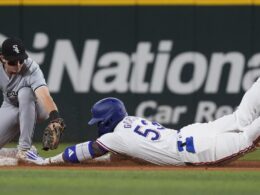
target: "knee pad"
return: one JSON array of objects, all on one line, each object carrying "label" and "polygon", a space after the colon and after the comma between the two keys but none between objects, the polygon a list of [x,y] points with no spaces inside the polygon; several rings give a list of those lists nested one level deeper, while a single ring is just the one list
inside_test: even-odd
[{"label": "knee pad", "polygon": [[89,141],[87,142],[86,142],[72,146],[68,147],[64,150],[64,154],[63,156],[65,161],[73,163],[78,163],[82,161],[92,159],[94,154],[93,151],[92,147],[92,143],[93,142]]}]

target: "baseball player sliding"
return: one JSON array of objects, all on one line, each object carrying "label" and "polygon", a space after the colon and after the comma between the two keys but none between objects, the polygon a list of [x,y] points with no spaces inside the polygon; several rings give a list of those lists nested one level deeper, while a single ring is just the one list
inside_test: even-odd
[{"label": "baseball player sliding", "polygon": [[154,164],[161,165],[174,165],[178,166],[193,165],[219,165],[230,162],[255,149],[257,143],[260,137],[260,77],[249,90],[245,94],[238,108],[233,114],[227,115],[214,121],[206,123],[197,123],[186,126],[177,131],[166,128],[154,121],[150,121],[143,118],[128,115],[123,102],[115,98],[106,98],[96,102],[92,108],[92,118],[89,122],[90,125],[96,125],[100,136],[96,141],[88,141],[68,147],[62,153],[52,157],[44,159],[33,152],[29,151],[27,155],[31,162],[40,165],[45,165],[59,163],[78,163],[101,156],[109,152],[120,155],[125,155],[137,159],[141,159]]},{"label": "baseball player sliding", "polygon": [[20,39],[16,38],[7,38],[2,44],[2,51],[0,54],[0,88],[3,93],[3,102],[0,108],[0,148],[1,148],[19,134],[18,148],[8,149],[0,149],[0,156],[10,156],[14,155],[21,160],[27,160],[26,151],[30,150],[35,152],[35,150],[32,146],[32,139],[36,122],[45,120],[49,118],[49,124],[44,133],[43,140],[45,144],[44,147],[45,150],[54,149],[58,146],[59,139],[55,139],[55,144],[49,132],[55,128],[57,129],[60,136],[65,126],[63,120],[59,115],[58,110],[52,98],[51,97],[42,72],[37,63],[30,58],[28,58],[24,45]]}]

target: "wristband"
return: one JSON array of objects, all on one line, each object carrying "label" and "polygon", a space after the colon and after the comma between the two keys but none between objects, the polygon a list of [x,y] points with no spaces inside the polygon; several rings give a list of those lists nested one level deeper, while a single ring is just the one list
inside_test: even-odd
[{"label": "wristband", "polygon": [[86,160],[93,159],[95,156],[92,146],[92,141],[89,141],[82,143],[67,147],[64,151],[63,154],[63,158],[65,162],[76,163],[83,162]]},{"label": "wristband", "polygon": [[54,120],[58,118],[60,118],[59,112],[56,110],[54,110],[50,112],[49,115],[50,120]]}]

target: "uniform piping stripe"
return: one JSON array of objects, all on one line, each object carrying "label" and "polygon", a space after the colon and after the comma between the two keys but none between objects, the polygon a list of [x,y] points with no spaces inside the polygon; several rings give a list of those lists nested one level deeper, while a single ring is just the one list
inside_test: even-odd
[{"label": "uniform piping stripe", "polygon": [[92,143],[94,142],[90,141],[88,144],[88,149],[90,154],[93,159],[95,154],[94,153],[94,151],[92,147]]},{"label": "uniform piping stripe", "polygon": [[43,84],[39,86],[34,89],[35,92],[36,90],[37,89],[43,86],[48,86],[45,84]]},{"label": "uniform piping stripe", "polygon": [[253,142],[255,146],[259,141],[260,143],[260,136]]},{"label": "uniform piping stripe", "polygon": [[102,143],[98,140],[96,140],[96,143],[105,150],[108,151],[110,151],[114,153],[118,153],[117,152],[108,147]]}]

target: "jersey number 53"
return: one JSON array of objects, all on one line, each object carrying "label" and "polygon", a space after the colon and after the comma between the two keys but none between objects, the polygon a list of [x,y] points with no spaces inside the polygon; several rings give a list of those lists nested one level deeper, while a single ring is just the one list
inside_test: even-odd
[{"label": "jersey number 53", "polygon": [[[147,120],[143,120],[141,121],[142,125],[137,125],[134,130],[135,133],[144,137],[149,137],[147,136],[151,137],[150,139],[154,141],[159,139],[160,137],[160,131],[166,128],[162,126],[162,125],[157,122],[153,121],[154,122],[145,121]],[[149,128],[152,126],[148,124],[151,123],[153,128]],[[146,126],[149,126],[147,129]]]}]

